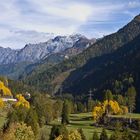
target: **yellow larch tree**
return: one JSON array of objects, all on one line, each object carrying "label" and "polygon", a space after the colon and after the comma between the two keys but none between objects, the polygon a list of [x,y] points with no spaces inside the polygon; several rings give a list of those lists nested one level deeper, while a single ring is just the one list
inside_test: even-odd
[{"label": "yellow larch tree", "polygon": [[0,109],[4,107],[4,103],[2,99],[0,97]]},{"label": "yellow larch tree", "polygon": [[125,106],[120,106],[118,102],[113,100],[108,100],[110,101],[106,100],[105,101],[97,106],[96,105],[93,109],[93,117],[95,121],[98,121],[103,115],[104,114],[105,114],[107,109],[108,109],[108,113],[111,115],[124,114],[128,113],[128,108]]},{"label": "yellow larch tree", "polygon": [[4,102],[1,97],[11,97],[12,95],[11,91],[8,87],[7,88],[1,80],[0,82],[0,108],[3,108],[4,106]]},{"label": "yellow larch tree", "polygon": [[99,120],[99,118],[103,115],[104,111],[103,107],[101,105],[99,106],[95,106],[93,110],[93,116],[94,120],[97,120],[95,121]]},{"label": "yellow larch tree", "polygon": [[2,139],[5,140],[35,140],[35,137],[33,132],[31,126],[27,126],[27,124],[23,123],[11,123],[5,133],[3,134]]},{"label": "yellow larch tree", "polygon": [[70,131],[67,138],[66,138],[62,135],[61,135],[54,139],[57,140],[66,140],[64,139],[71,140],[82,140],[81,134],[77,131],[79,130],[74,130]]},{"label": "yellow larch tree", "polygon": [[17,107],[21,106],[26,108],[30,108],[30,104],[29,103],[24,97],[24,96],[21,95],[23,94],[18,94],[16,95],[17,101],[15,104],[15,107]]},{"label": "yellow larch tree", "polygon": [[0,96],[12,96],[11,90],[7,87],[6,87],[2,81],[0,81]]}]

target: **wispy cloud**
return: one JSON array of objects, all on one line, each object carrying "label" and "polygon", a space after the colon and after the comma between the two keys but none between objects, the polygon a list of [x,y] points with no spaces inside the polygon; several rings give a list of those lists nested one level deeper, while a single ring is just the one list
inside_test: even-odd
[{"label": "wispy cloud", "polygon": [[5,0],[0,2],[0,44],[1,46],[17,48],[23,47],[27,43],[34,43],[43,41],[47,40],[48,34],[46,33],[63,34],[82,33],[89,37],[100,37],[106,34],[112,33],[125,24],[137,14],[140,12],[140,0],[124,0],[126,1],[119,0],[115,2],[114,0],[110,0],[106,1],[102,0],[76,0],[78,1],[73,0],[69,1],[70,0]]}]

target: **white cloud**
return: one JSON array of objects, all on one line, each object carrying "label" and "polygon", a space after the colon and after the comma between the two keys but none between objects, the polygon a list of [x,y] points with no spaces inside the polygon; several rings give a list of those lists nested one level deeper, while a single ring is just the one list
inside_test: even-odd
[{"label": "white cloud", "polygon": [[[87,25],[86,28],[88,28],[89,22],[104,21],[109,21],[114,20],[118,17],[117,13],[126,15],[131,16],[135,14],[129,9],[136,9],[133,7],[138,7],[140,1],[136,0],[130,0],[126,2],[122,2],[122,0],[119,0],[115,3],[114,0],[104,1],[100,0],[100,2],[97,0],[92,1],[90,0],[84,1],[86,0],[76,0],[78,1],[73,0],[69,1],[69,0],[16,0],[4,0],[0,2],[0,45],[8,46],[10,45],[15,48],[20,47],[24,47],[25,43],[34,42],[40,40],[39,42],[43,40],[42,32],[43,33],[67,34],[71,34],[77,32],[81,32],[87,35],[87,31],[82,32],[81,25]],[[97,30],[93,30],[97,33],[93,33],[95,35],[100,35],[112,31],[113,27],[109,27],[112,29],[106,28],[108,29],[103,29],[103,33]],[[18,30],[22,31],[20,34],[16,32]],[[97,28],[94,25],[93,28]],[[88,34],[92,34],[92,31],[91,32]]]},{"label": "white cloud", "polygon": [[139,7],[140,9],[140,1],[134,1],[136,0],[132,1],[129,1],[128,3],[128,7],[131,8],[135,8]]},{"label": "white cloud", "polygon": [[53,16],[57,16],[64,19],[70,19],[78,21],[86,21],[88,17],[88,16],[92,14],[92,6],[88,5],[90,4],[83,3],[71,2],[73,3],[67,2],[62,1],[64,0],[52,0],[54,1],[43,0],[37,1],[39,0],[32,0],[32,4],[37,8],[37,11],[42,12],[46,14],[52,15]]},{"label": "white cloud", "polygon": [[0,32],[1,32],[4,34],[1,36],[0,37],[1,46],[8,47],[14,46],[12,47],[15,48],[19,48],[24,47],[25,44],[31,43],[35,44],[34,43],[44,42],[52,38],[54,38],[55,35],[54,34],[46,33],[37,32],[33,31],[17,30],[18,29],[10,30],[10,31],[6,29],[1,29],[0,27]]}]

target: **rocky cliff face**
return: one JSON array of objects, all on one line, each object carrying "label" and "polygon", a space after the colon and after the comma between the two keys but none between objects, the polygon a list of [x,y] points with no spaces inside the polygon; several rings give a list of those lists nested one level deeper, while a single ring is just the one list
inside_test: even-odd
[{"label": "rocky cliff face", "polygon": [[25,45],[25,47],[19,50],[13,50],[9,48],[4,48],[0,47],[0,75],[4,75],[10,77],[8,78],[17,79],[22,76],[25,75],[26,75],[35,69],[39,70],[36,68],[40,67],[42,67],[38,69],[42,69],[45,67],[49,67],[59,63],[66,59],[68,59],[80,53],[89,46],[97,40],[94,39],[90,40],[85,37],[81,35],[73,35],[69,36],[57,36],[54,38],[42,43],[34,44],[29,44]]},{"label": "rocky cliff face", "polygon": [[6,64],[14,62],[17,55],[19,51],[17,50],[13,50],[9,48],[6,48],[0,47],[0,64]]},{"label": "rocky cliff face", "polygon": [[54,53],[58,53],[66,50],[73,47],[77,41],[84,39],[86,39],[87,38],[81,35],[71,35],[69,36],[57,36],[53,39],[51,39],[46,42],[41,43],[37,44],[29,44],[25,45],[25,47],[19,50],[13,50],[9,48],[4,48],[0,47],[0,62],[1,66],[3,64],[17,63],[22,62],[35,62],[44,58],[46,58],[50,55]]}]

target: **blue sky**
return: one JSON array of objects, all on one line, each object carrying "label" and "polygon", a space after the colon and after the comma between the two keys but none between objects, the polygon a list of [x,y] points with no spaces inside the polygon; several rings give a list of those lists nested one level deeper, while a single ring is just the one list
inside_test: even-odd
[{"label": "blue sky", "polygon": [[138,14],[140,14],[140,0],[115,0],[117,1],[111,0],[4,0],[0,2],[0,46],[6,47],[17,48],[22,48],[27,43],[35,43],[45,41],[49,38],[55,35],[67,35],[71,34],[80,33],[90,38],[97,38],[114,32],[126,24],[131,20]]}]

